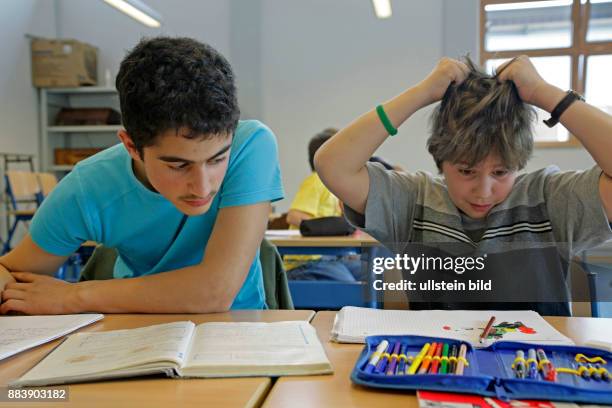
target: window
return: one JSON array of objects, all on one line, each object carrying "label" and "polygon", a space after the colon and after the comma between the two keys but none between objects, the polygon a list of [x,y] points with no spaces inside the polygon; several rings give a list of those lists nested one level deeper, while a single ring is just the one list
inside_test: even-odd
[{"label": "window", "polygon": [[[609,75],[612,71],[612,0],[527,0],[519,1],[497,0],[481,0],[481,61],[489,72],[507,60],[521,54],[528,55],[542,76],[549,82],[563,89],[571,88],[585,95],[588,102],[612,114],[612,80]],[[541,120],[548,118],[548,113],[538,109],[538,122],[534,130],[535,139],[537,146],[563,147],[568,146],[579,146],[579,142],[564,128],[559,125],[549,129]]]}]

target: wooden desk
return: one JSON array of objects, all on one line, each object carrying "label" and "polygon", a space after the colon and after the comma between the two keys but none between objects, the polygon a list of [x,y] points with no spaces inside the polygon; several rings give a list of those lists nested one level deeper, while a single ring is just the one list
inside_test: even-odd
[{"label": "wooden desk", "polygon": [[278,247],[288,247],[311,248],[309,247],[326,248],[359,247],[369,245],[380,245],[374,238],[367,234],[362,232],[358,232],[349,236],[306,237],[300,235],[282,236],[265,236],[269,241]]},{"label": "wooden desk", "polygon": [[[24,402],[0,403],[0,407],[8,406],[31,407],[51,406],[56,407],[131,407],[135,406],[158,407],[201,407],[205,406],[240,407],[259,406],[271,387],[271,379],[266,377],[221,379],[175,379],[156,377],[142,377],[130,379],[69,385],[69,401],[65,403],[36,402],[28,403]],[[207,322],[243,322],[247,321],[268,322],[291,320],[311,321],[315,312],[306,310],[267,310],[265,311],[239,311],[214,314],[182,315],[106,315],[104,319],[80,330],[81,331],[103,331],[134,328],[175,321],[190,320],[197,324]],[[57,340],[0,361],[0,389],[27,371],[61,342]]]},{"label": "wooden desk", "polygon": [[[330,334],[336,312],[318,312],[312,323],[317,330],[319,337],[334,368],[333,376],[291,377],[284,377],[279,379],[266,399],[263,407],[268,408],[292,406],[292,408],[301,407],[317,407],[321,406],[338,407],[367,407],[378,406],[388,408],[396,407],[409,408],[418,408],[418,404],[415,393],[386,390],[378,390],[354,385],[350,379],[350,374],[357,359],[364,345],[333,343],[329,341]],[[587,340],[597,332],[597,338],[612,338],[612,319],[546,317],[546,320],[561,332],[579,344]]]}]

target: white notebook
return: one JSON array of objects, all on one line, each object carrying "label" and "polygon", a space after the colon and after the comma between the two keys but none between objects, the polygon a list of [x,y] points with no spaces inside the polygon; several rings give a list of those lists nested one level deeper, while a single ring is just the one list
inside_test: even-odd
[{"label": "white notebook", "polygon": [[332,372],[332,368],[313,327],[307,322],[293,321],[271,323],[204,323],[196,326],[192,321],[183,321],[132,329],[103,332],[79,333],[72,335],[38,364],[12,385],[19,386],[60,384],[153,374],[163,374],[173,377],[235,377],[325,374]]},{"label": "white notebook", "polygon": [[[479,347],[483,347],[495,341],[515,341],[546,344],[575,344],[570,339],[559,332],[534,311],[472,311],[458,310],[454,311],[440,310],[386,310],[352,307],[348,306],[342,308],[337,314],[333,327],[331,337],[333,341],[345,343],[363,343],[366,336],[377,335],[417,335],[458,339]],[[492,315],[496,319],[487,341],[483,344],[479,343],[479,338]]]},{"label": "white notebook", "polygon": [[79,314],[75,315],[33,316],[0,316],[0,360],[8,357],[33,347],[40,345],[58,338],[75,330],[99,320],[105,317],[101,314]]}]

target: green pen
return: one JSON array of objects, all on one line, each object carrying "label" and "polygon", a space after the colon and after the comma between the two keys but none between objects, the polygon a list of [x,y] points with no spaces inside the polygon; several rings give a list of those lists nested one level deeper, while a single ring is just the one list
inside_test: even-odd
[{"label": "green pen", "polygon": [[448,358],[448,354],[449,348],[448,343],[444,343],[442,353],[441,361],[441,365],[439,373],[442,374],[447,374]]}]

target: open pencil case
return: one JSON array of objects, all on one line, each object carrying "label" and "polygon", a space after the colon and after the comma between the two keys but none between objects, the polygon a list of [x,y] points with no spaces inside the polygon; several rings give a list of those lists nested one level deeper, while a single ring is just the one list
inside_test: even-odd
[{"label": "open pencil case", "polygon": [[[356,363],[351,376],[353,382],[362,386],[400,390],[428,390],[475,394],[497,398],[502,400],[517,399],[531,399],[565,401],[588,403],[612,404],[612,382],[609,377],[612,372],[612,352],[594,348],[563,345],[544,345],[506,341],[499,341],[485,348],[474,348],[470,344],[454,339],[418,336],[378,335],[366,337],[365,346]],[[454,345],[458,350],[464,343],[466,349],[462,375],[454,374],[441,374],[438,367],[438,373],[430,373],[436,359],[434,352],[429,359],[429,371],[425,373],[405,374],[414,361],[410,357],[417,359],[426,344],[441,344],[447,343],[450,350]],[[555,381],[545,380],[541,363],[536,363],[538,369],[533,378],[518,378],[514,366],[517,360],[517,350],[523,350],[527,362],[529,349],[543,349],[547,359],[544,363],[550,361],[557,372]],[[381,347],[386,349],[384,353],[377,353],[379,357],[377,363],[383,362],[384,366],[382,373],[372,367],[373,355]],[[398,353],[393,352],[398,341],[404,351],[403,357]],[[455,371],[458,363],[455,357],[453,364]],[[438,358],[438,363],[450,360]],[[428,355],[423,354],[422,365]],[[400,366],[405,370],[402,374],[399,370]],[[383,347],[388,343],[390,347]]]}]

